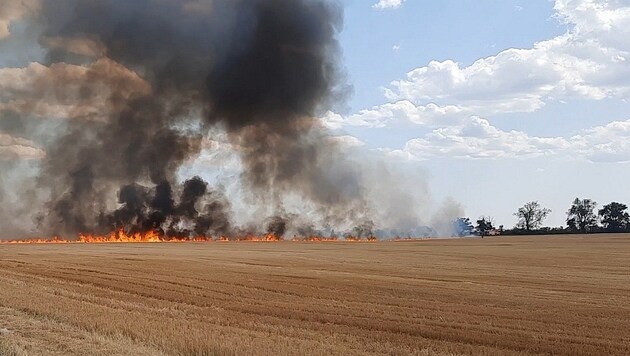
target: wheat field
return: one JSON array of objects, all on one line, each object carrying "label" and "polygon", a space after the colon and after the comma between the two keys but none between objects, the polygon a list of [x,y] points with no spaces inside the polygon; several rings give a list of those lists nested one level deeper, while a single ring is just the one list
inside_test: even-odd
[{"label": "wheat field", "polygon": [[603,235],[520,238],[500,238],[367,243],[250,243],[79,244],[59,245],[0,245],[0,355],[427,355],[497,355],[552,354],[581,355],[630,355],[630,235]]}]

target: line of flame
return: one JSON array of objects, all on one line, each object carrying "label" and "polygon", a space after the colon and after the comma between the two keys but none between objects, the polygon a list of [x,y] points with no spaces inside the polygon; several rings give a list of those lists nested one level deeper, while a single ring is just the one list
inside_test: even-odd
[{"label": "line of flame", "polygon": [[[17,240],[0,241],[0,244],[55,244],[78,243],[154,243],[177,242],[205,242],[218,241],[223,242],[234,241],[270,242],[285,241],[282,237],[271,234],[257,236],[259,235],[236,236],[234,237],[222,236],[215,238],[209,236],[183,237],[164,236],[155,231],[151,231],[140,233],[127,233],[122,228],[106,235],[86,234],[79,234],[78,239],[74,240],[64,239],[57,237],[46,239],[41,238]],[[286,241],[299,242],[334,242],[342,240],[336,237],[309,236],[307,237],[295,237]],[[352,242],[371,241],[375,239],[362,239],[354,237],[345,237],[343,240]]]}]

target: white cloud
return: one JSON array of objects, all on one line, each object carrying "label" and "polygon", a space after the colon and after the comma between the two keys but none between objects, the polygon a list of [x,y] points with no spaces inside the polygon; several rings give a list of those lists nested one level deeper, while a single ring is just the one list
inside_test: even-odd
[{"label": "white cloud", "polygon": [[630,41],[630,2],[626,0],[606,1],[602,0],[557,0],[555,4],[556,17],[572,27],[567,33],[552,39],[536,43],[531,49],[508,49],[493,56],[481,59],[468,66],[464,66],[452,60],[433,61],[408,73],[404,79],[395,81],[385,91],[386,97],[392,101],[406,100],[419,104],[434,102],[444,106],[453,105],[468,109],[479,115],[509,112],[530,112],[540,109],[549,101],[576,98],[599,100],[605,98],[630,99]]},{"label": "white cloud", "polygon": [[322,119],[325,125],[333,129],[354,126],[374,128],[388,127],[400,122],[409,122],[434,128],[430,133],[407,142],[404,148],[399,150],[382,149],[411,159],[427,159],[438,157],[477,159],[524,158],[550,156],[599,162],[630,162],[630,120],[614,122],[601,126],[586,129],[571,137],[539,137],[517,130],[505,131],[494,126],[485,118],[501,113],[519,112],[524,113],[535,112],[551,102],[569,102],[573,100],[601,100],[605,98],[630,101],[630,0],[556,0],[554,6],[557,19],[570,27],[567,32],[554,38],[536,43],[531,48],[519,49],[512,48],[465,66],[453,60],[433,61],[408,73],[404,79],[393,82],[383,91],[389,102],[345,116],[330,112]]},{"label": "white cloud", "polygon": [[[494,56],[480,59],[466,67],[452,60],[432,61],[425,66],[410,71],[404,79],[394,81],[383,91],[389,102],[345,117],[331,112],[324,119],[325,125],[337,129],[345,126],[384,127],[396,122],[405,121],[428,126],[451,125],[471,116],[491,117],[500,113],[528,113],[537,111],[550,102],[565,102],[571,99],[601,100],[605,98],[630,99],[630,35],[630,0],[556,0],[554,7],[557,19],[571,27],[567,33],[548,40],[539,42],[529,49],[507,49]],[[402,1],[382,1],[373,6],[381,8],[399,6]]]},{"label": "white cloud", "polygon": [[428,159],[434,157],[465,158],[479,159],[484,158],[500,158],[533,157],[553,153],[560,148],[568,146],[567,140],[560,138],[549,138],[529,137],[526,133],[518,131],[503,131],[493,126],[485,119],[477,117],[471,117],[461,125],[436,129],[423,137],[408,141],[401,153],[405,154],[412,158],[421,159]]},{"label": "white cloud", "polygon": [[630,161],[630,120],[612,122],[603,126],[599,126],[583,130],[580,134],[569,137],[543,137],[531,136],[521,131],[504,131],[492,126],[488,120],[477,117],[472,117],[459,125],[436,129],[421,138],[413,139],[407,142],[403,149],[391,151],[392,154],[413,159],[424,160],[439,157],[466,159],[528,158],[544,156],[556,156],[571,159],[587,160],[591,162],[625,162]]},{"label": "white cloud", "polygon": [[500,113],[523,112],[535,112],[550,102],[563,102],[572,99],[600,100],[605,98],[630,99],[630,51],[630,0],[555,0],[556,18],[570,26],[570,31],[560,36],[536,43],[531,49],[507,49],[494,56],[480,59],[466,67],[452,60],[432,61],[425,66],[410,71],[404,79],[393,81],[384,93],[389,102],[345,117],[328,115],[327,123],[334,128],[350,126],[383,127],[399,120],[434,126],[452,124],[472,115],[487,117]]},{"label": "white cloud", "polygon": [[372,6],[372,8],[381,10],[384,9],[396,9],[402,6],[402,4],[407,0],[380,0],[380,1]]},{"label": "white cloud", "polygon": [[586,157],[591,161],[596,162],[625,162],[630,161],[630,120],[625,121],[615,121],[603,126],[596,127],[585,130],[580,134],[572,137],[571,140],[573,146],[572,149]]},{"label": "white cloud", "polygon": [[395,102],[382,104],[369,109],[364,109],[355,114],[350,115],[345,117],[336,113],[329,112],[322,119],[325,125],[332,129],[337,129],[349,126],[355,126],[373,128],[380,128],[388,126],[395,122],[409,122],[421,125],[426,125],[433,126],[440,124],[456,123],[470,115],[472,111],[456,106],[442,106],[432,103],[424,105],[416,105],[407,100],[401,100]]},{"label": "white cloud", "polygon": [[347,148],[360,147],[365,145],[365,142],[364,142],[356,137],[349,135],[342,135],[338,136],[330,136],[326,138],[331,141],[333,143],[338,144],[345,148]]}]

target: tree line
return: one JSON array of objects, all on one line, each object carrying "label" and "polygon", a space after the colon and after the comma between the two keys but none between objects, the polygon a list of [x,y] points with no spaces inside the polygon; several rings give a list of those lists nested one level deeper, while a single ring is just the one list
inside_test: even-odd
[{"label": "tree line", "polygon": [[513,214],[518,220],[517,224],[511,229],[505,229],[503,225],[496,227],[493,217],[482,216],[473,223],[469,218],[459,218],[453,222],[455,234],[460,237],[474,235],[478,235],[482,237],[490,235],[526,235],[549,234],[585,233],[612,232],[610,233],[630,232],[630,216],[627,205],[617,202],[612,202],[597,210],[597,203],[591,199],[582,199],[576,198],[566,213],[566,226],[560,227],[549,227],[543,226],[544,221],[552,211],[540,205],[538,201],[527,202]]}]

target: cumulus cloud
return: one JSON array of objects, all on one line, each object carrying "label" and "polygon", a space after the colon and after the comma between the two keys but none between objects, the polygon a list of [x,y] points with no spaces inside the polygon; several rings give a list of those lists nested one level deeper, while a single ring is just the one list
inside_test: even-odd
[{"label": "cumulus cloud", "polygon": [[360,147],[365,145],[365,142],[364,142],[358,138],[350,135],[341,135],[337,136],[330,136],[327,138],[330,142],[334,144],[338,144],[343,147],[346,148]]},{"label": "cumulus cloud", "polygon": [[[323,124],[333,129],[356,126],[371,128],[389,127],[400,122],[408,122],[432,128],[431,132],[421,137],[408,141],[403,149],[385,151],[413,159],[428,159],[436,157],[449,157],[473,159],[520,158],[547,156],[560,156],[597,162],[630,162],[630,121],[620,121],[583,130],[575,136],[537,137],[522,131],[504,131],[494,126],[485,118],[504,113],[526,113],[535,112],[551,102],[566,102],[574,100],[630,99],[630,17],[630,0],[556,0],[554,4],[555,18],[568,26],[567,32],[559,36],[536,43],[530,48],[504,50],[493,56],[480,59],[469,65],[463,65],[453,60],[433,61],[406,74],[403,79],[394,81],[383,91],[388,102],[348,115],[329,113],[322,118]],[[399,6],[398,2],[388,2],[392,7]],[[383,1],[373,7],[388,5]]]},{"label": "cumulus cloud", "polygon": [[557,19],[570,27],[565,34],[534,44],[532,48],[520,49],[513,48],[502,51],[496,55],[480,59],[467,66],[452,60],[434,61],[408,72],[404,78],[392,82],[383,90],[388,103],[347,116],[328,114],[324,121],[334,128],[349,126],[382,127],[398,120],[405,120],[424,125],[450,125],[466,117],[475,115],[485,117],[503,113],[525,113],[534,112],[544,107],[547,103],[575,99],[598,100],[607,98],[630,99],[630,42],[630,0],[556,0],[554,7]]},{"label": "cumulus cloud", "polygon": [[338,129],[343,127],[352,126],[375,128],[380,128],[388,126],[395,122],[409,122],[421,125],[427,125],[431,126],[448,123],[455,123],[470,115],[473,111],[455,105],[440,106],[434,103],[429,103],[425,105],[417,105],[408,100],[402,100],[394,102],[382,104],[368,109],[364,109],[354,114],[347,116],[343,116],[333,112],[329,112],[322,118],[323,124],[332,129]]},{"label": "cumulus cloud", "polygon": [[630,120],[625,121],[615,121],[602,126],[591,128],[584,130],[581,134],[571,137],[572,149],[586,157],[591,161],[596,162],[625,162],[630,161]]},{"label": "cumulus cloud", "polygon": [[380,9],[378,10],[387,9],[396,9],[402,6],[402,4],[407,0],[380,0],[380,1],[372,6],[375,9]]},{"label": "cumulus cloud", "polygon": [[520,131],[503,131],[491,125],[488,120],[478,117],[471,117],[462,125],[436,129],[421,138],[413,139],[407,142],[403,150],[398,152],[417,159],[427,159],[440,156],[455,158],[501,158],[530,157],[553,153],[557,149],[567,146],[566,140],[562,138],[547,138],[531,137]]},{"label": "cumulus cloud", "polygon": [[472,117],[467,119],[460,125],[436,129],[420,138],[413,139],[407,142],[403,149],[390,151],[391,154],[417,160],[425,160],[438,157],[444,157],[460,159],[491,159],[514,158],[530,158],[544,156],[554,156],[575,159],[587,160],[591,162],[630,162],[630,120],[624,121],[617,121],[604,125],[582,130],[579,134],[568,137],[545,137],[531,136],[524,132],[515,130],[507,131],[501,130],[494,126],[486,119],[478,117]]},{"label": "cumulus cloud", "polygon": [[[410,71],[404,79],[395,81],[384,91],[389,100],[408,100],[415,103],[435,102],[441,105],[455,105],[471,110],[480,115],[510,112],[530,112],[540,109],[549,101],[574,98],[598,100],[605,98],[630,98],[630,81],[623,79],[630,76],[630,23],[630,1],[576,0],[556,0],[555,5],[556,17],[571,27],[567,33],[549,40],[539,42],[529,49],[508,49],[493,56],[481,59],[468,66],[464,66],[452,60],[434,61],[425,66]],[[479,112],[482,107],[486,112]]]},{"label": "cumulus cloud", "polygon": [[2,39],[10,36],[10,29],[11,23],[35,12],[39,9],[40,4],[39,0],[2,0],[0,3],[0,39]]}]

